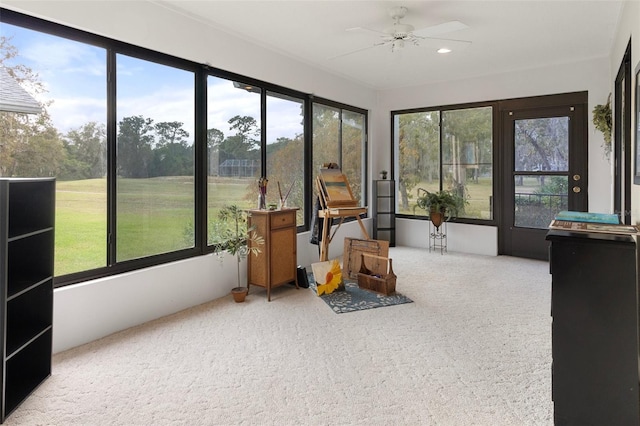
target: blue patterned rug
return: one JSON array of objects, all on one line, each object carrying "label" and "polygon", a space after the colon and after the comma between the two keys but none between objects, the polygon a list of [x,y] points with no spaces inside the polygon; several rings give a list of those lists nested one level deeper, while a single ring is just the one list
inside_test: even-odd
[{"label": "blue patterned rug", "polygon": [[[360,289],[356,281],[350,280],[345,280],[345,291],[336,291],[330,294],[324,294],[319,297],[337,314],[388,306],[399,305],[399,304],[412,303],[413,301],[407,297],[397,292],[388,296],[371,291]],[[308,273],[308,277],[310,290],[317,294],[315,282],[312,273]]]}]

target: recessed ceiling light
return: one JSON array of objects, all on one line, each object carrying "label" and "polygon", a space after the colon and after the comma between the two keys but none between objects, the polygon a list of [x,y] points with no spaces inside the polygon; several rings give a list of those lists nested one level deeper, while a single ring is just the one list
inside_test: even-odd
[{"label": "recessed ceiling light", "polygon": [[451,49],[447,48],[441,48],[437,50],[437,53],[443,54],[450,53],[451,51]]}]

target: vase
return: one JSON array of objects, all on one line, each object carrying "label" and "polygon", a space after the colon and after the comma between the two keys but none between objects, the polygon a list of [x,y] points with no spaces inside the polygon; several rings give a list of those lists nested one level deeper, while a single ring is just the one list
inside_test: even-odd
[{"label": "vase", "polygon": [[266,195],[263,193],[259,193],[258,200],[258,209],[263,210],[267,209],[266,208]]},{"label": "vase", "polygon": [[444,220],[444,215],[442,212],[436,211],[431,211],[430,214],[430,218],[434,227],[436,227],[438,230]]},{"label": "vase", "polygon": [[232,294],[235,302],[238,303],[244,302],[245,299],[248,292],[248,288],[246,287],[236,287],[232,289]]}]

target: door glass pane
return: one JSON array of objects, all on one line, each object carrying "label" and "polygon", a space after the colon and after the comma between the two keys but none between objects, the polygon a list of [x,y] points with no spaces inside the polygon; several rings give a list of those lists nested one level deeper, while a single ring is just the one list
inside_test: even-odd
[{"label": "door glass pane", "polygon": [[543,118],[516,120],[514,132],[515,162],[515,171],[568,171],[569,117],[553,117],[551,118]]},{"label": "door glass pane", "polygon": [[568,185],[568,176],[532,175],[516,175],[514,183],[515,192],[514,215],[514,225],[519,227],[538,228],[547,228],[554,217],[560,211],[568,209],[568,197],[567,193]]},{"label": "door glass pane", "polygon": [[195,78],[194,73],[122,55],[117,55],[118,76],[117,81],[117,158],[116,219],[117,223],[116,260],[122,261],[189,248],[195,246],[195,233],[193,227],[195,213],[194,160],[194,122]]}]

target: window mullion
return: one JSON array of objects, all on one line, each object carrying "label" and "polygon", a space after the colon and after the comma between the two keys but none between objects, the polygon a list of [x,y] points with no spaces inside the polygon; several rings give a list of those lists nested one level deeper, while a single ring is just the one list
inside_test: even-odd
[{"label": "window mullion", "polygon": [[116,52],[112,49],[107,49],[107,121],[106,125],[107,149],[107,239],[107,253],[106,266],[113,266],[116,262],[116,204],[117,154],[116,143],[117,133],[116,116],[117,112],[116,99]]}]

